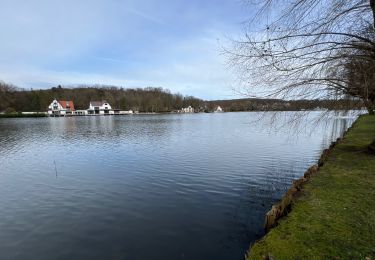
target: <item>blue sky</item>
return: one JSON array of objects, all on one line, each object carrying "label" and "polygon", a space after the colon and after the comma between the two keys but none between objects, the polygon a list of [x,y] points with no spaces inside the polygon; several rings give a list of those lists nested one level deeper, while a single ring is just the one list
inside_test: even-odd
[{"label": "blue sky", "polygon": [[192,95],[206,99],[234,98],[232,89],[235,76],[225,63],[225,59],[220,53],[220,45],[225,43],[227,37],[235,37],[242,32],[242,23],[249,17],[250,13],[240,0],[210,0],[206,1],[192,0],[188,1],[176,0],[59,0],[1,0],[0,17],[0,80],[27,88],[46,88],[58,85],[91,84],[107,84],[125,87],[161,87],[187,95]]}]

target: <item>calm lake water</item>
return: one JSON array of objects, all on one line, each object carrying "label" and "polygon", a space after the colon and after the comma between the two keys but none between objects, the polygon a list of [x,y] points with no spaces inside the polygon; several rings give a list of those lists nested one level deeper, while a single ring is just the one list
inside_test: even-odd
[{"label": "calm lake water", "polygon": [[[263,235],[264,215],[289,187],[292,181],[302,176],[305,170],[316,162],[322,150],[352,123],[353,118],[333,117],[317,124],[311,119],[318,117],[321,112],[313,112],[295,136],[288,127],[274,132],[262,121],[257,121],[258,113],[193,114],[185,115],[144,115],[130,116],[17,119],[0,119],[0,259],[222,259],[242,259],[250,243]],[[291,113],[280,113],[281,117],[275,121],[276,126],[281,125]]]}]

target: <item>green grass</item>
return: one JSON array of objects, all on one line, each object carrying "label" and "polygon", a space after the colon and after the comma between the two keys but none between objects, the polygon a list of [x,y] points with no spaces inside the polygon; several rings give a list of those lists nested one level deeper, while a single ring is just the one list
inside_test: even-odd
[{"label": "green grass", "polygon": [[266,256],[271,256],[275,259],[375,259],[375,155],[368,152],[367,147],[375,137],[375,116],[361,116],[341,142],[334,148],[325,164],[319,170],[318,174],[311,179],[304,187],[301,196],[293,202],[292,210],[290,214],[279,222],[278,226],[270,231],[266,236],[251,247],[247,259],[262,259]]}]

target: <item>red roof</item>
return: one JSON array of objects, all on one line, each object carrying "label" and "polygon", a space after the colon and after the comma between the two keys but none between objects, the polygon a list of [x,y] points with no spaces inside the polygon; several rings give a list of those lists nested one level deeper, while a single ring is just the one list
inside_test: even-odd
[{"label": "red roof", "polygon": [[65,109],[73,111],[75,110],[73,101],[58,101],[61,106]]}]

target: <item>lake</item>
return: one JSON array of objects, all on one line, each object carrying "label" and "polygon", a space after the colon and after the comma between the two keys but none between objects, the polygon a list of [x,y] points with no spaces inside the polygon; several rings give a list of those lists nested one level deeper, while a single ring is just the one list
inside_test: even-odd
[{"label": "lake", "polygon": [[[260,113],[177,114],[88,117],[19,119],[0,119],[0,259],[7,259],[242,259],[250,244],[263,235],[263,225],[265,214],[290,186],[292,180],[301,177],[306,169],[317,161],[321,152],[353,122],[354,118],[334,116],[315,122],[322,112],[313,112],[302,122],[299,131],[294,131],[289,127],[272,131],[294,115],[290,112],[279,112],[271,129],[265,120],[258,121]],[[265,113],[264,118],[272,118],[274,113]]]}]

